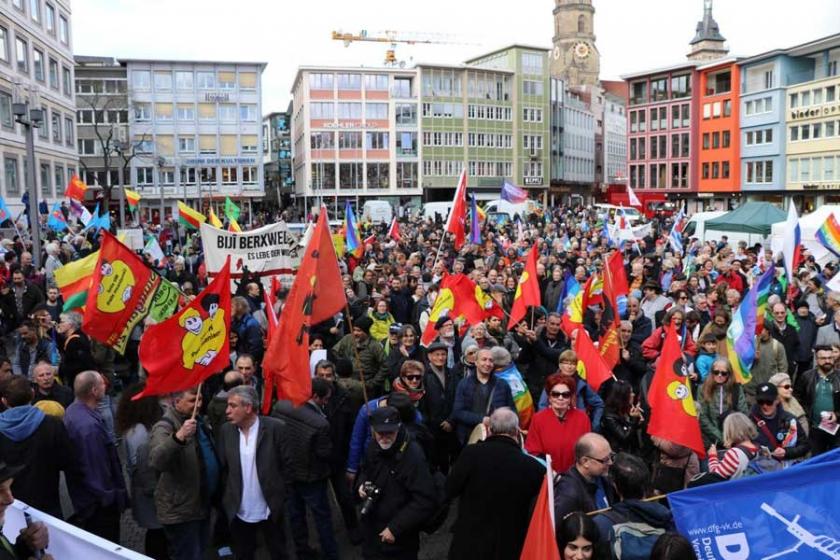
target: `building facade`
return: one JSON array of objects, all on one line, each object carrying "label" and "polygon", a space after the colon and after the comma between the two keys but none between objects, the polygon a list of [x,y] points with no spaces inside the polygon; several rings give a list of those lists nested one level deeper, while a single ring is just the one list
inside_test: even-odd
[{"label": "building facade", "polygon": [[291,127],[295,197],[309,207],[317,198],[326,203],[338,214],[346,201],[360,202],[365,198],[372,197],[403,205],[413,198],[418,201],[421,193],[419,174],[419,89],[416,69],[309,67],[302,67],[298,71],[293,84],[292,118]]},{"label": "building facade", "polygon": [[604,137],[603,150],[603,160],[604,180],[607,185],[618,185],[625,184],[627,179],[627,117],[624,97],[620,97],[606,92],[603,122]]},{"label": "building facade", "polygon": [[263,118],[262,144],[266,199],[275,203],[279,201],[280,207],[290,205],[294,187],[294,176],[292,172],[291,110],[291,104],[288,111],[282,112],[274,112],[267,115]]},{"label": "building facade", "polygon": [[596,127],[595,116],[588,104],[584,102],[578,94],[565,88],[562,110],[562,132],[561,137],[562,169],[560,194],[577,195],[583,197],[589,196],[595,180],[596,161],[595,140],[595,131]]},{"label": "building facade", "polygon": [[[740,192],[741,183],[740,164],[740,122],[739,117],[740,69],[733,59],[723,59],[698,68],[698,93],[700,118],[697,122],[698,126],[699,143],[697,171],[699,175],[696,179],[700,196],[713,197],[713,207],[726,208],[729,195]],[[765,174],[773,171],[751,163],[747,168],[747,181],[765,181]],[[752,143],[756,140],[755,135],[747,135],[747,141]]]},{"label": "building facade", "polygon": [[265,63],[155,60],[130,59],[120,61],[127,68],[129,101],[129,142],[137,154],[131,161],[131,182],[142,195],[141,210],[149,218],[157,222],[162,207],[166,215],[172,214],[176,199],[203,209],[212,203],[216,208],[227,197],[240,201],[246,214],[265,195],[261,148],[262,144],[261,77]]},{"label": "building facade", "polygon": [[38,187],[39,199],[51,203],[62,198],[69,177],[77,171],[78,161],[76,146],[75,100],[74,96],[71,15],[70,2],[65,0],[10,0],[1,2],[0,19],[0,157],[4,171],[0,175],[0,192],[12,211],[16,213],[23,210],[21,199],[29,181],[24,127],[15,122],[12,104],[28,102],[29,109],[42,109],[43,119],[34,131],[35,173],[33,179]]}]

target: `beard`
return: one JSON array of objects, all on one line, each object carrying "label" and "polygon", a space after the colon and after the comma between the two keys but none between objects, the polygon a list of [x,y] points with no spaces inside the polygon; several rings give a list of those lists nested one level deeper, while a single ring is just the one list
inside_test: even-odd
[{"label": "beard", "polygon": [[394,444],[396,440],[396,438],[395,438],[388,442],[377,441],[377,443],[382,450],[385,451],[389,450]]}]

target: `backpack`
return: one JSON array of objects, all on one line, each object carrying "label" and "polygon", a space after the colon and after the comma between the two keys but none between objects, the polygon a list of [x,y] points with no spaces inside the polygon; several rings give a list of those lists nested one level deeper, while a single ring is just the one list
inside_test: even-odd
[{"label": "backpack", "polygon": [[661,528],[656,528],[644,522],[634,522],[622,517],[612,510],[603,513],[613,523],[610,547],[611,557],[617,560],[648,560],[657,541],[666,531]]},{"label": "backpack", "polygon": [[774,472],[782,469],[782,463],[771,456],[767,455],[760,450],[754,454],[749,453],[745,448],[738,446],[738,448],[747,455],[749,461],[745,469],[739,478],[754,476],[770,472]]}]

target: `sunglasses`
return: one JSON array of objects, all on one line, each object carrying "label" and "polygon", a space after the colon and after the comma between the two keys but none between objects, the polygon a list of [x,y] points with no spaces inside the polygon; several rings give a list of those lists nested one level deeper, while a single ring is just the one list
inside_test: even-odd
[{"label": "sunglasses", "polygon": [[791,389],[792,386],[790,384],[786,384],[784,385],[780,385],[779,388],[786,389]]},{"label": "sunglasses", "polygon": [[422,375],[407,375],[409,376],[404,376],[405,379],[411,381],[417,381],[422,379]]},{"label": "sunglasses", "polygon": [[570,398],[572,393],[569,391],[552,391],[549,393],[551,398],[561,398],[568,399]]},{"label": "sunglasses", "polygon": [[728,371],[722,370],[713,370],[713,374],[718,376],[722,376],[727,377],[730,375]]}]

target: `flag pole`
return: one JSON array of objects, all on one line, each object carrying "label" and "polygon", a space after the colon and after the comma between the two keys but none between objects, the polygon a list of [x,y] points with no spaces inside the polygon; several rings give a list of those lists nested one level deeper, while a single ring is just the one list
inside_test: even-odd
[{"label": "flag pole", "polygon": [[436,253],[435,260],[432,267],[432,273],[434,276],[434,270],[438,261],[439,261],[444,241],[445,241],[446,233],[447,233],[445,229],[444,230],[441,235],[441,243],[440,241],[439,247]]},{"label": "flag pole", "polygon": [[201,401],[200,396],[201,396],[201,392],[203,385],[203,380],[198,386],[196,393],[197,397],[196,400],[191,417],[191,419],[195,419],[197,415],[199,402]]},{"label": "flag pole", "polygon": [[[365,377],[358,349],[354,340],[353,344],[354,356],[359,368],[360,379],[362,384],[362,390],[366,408],[369,401],[368,393],[367,393]],[[349,306],[349,302],[346,302],[345,309],[347,316],[347,322],[350,328],[350,333],[352,337],[353,326],[352,321],[352,315]],[[370,417],[370,411],[368,408],[367,412]]]}]

